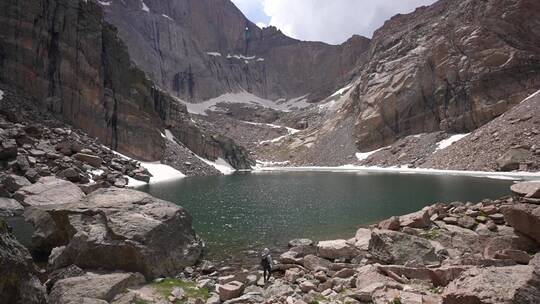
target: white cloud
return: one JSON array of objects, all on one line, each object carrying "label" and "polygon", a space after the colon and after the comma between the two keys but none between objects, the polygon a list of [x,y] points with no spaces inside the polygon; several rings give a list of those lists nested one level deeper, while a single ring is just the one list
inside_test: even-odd
[{"label": "white cloud", "polygon": [[[354,34],[359,34],[364,36],[371,37],[374,31],[383,25],[384,21],[398,13],[407,13],[413,11],[416,7],[433,3],[436,0],[293,0],[251,0],[254,6],[256,2],[263,1],[264,13],[270,17],[269,25],[276,26],[289,36],[303,40],[323,41],[334,44],[341,43]],[[245,2],[249,0],[235,0],[235,2]]]},{"label": "white cloud", "polygon": [[257,22],[256,24],[259,28],[263,29],[264,28],[268,26],[264,23],[262,22],[261,22]]}]

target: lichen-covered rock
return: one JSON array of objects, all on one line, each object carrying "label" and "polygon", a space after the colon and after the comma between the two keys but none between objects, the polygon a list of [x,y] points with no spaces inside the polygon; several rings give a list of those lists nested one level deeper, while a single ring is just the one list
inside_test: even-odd
[{"label": "lichen-covered rock", "polygon": [[157,199],[147,194],[133,190],[112,188],[97,190],[79,202],[59,205],[51,205],[32,208],[28,212],[32,214],[31,220],[37,224],[35,234],[49,236],[46,241],[49,247],[66,246],[55,251],[53,268],[59,268],[74,264],[82,268],[93,269],[122,270],[142,273],[148,280],[161,276],[176,276],[184,267],[195,264],[199,260],[203,247],[203,243],[193,230],[190,216],[186,210],[172,203]]},{"label": "lichen-covered rock", "polygon": [[2,303],[19,304],[46,304],[46,293],[44,287],[36,276],[38,272],[27,249],[18,243],[13,236],[8,233],[6,223],[0,219],[0,299]]},{"label": "lichen-covered rock", "polygon": [[374,230],[369,245],[369,251],[375,259],[388,264],[396,264],[403,265],[413,263],[413,265],[440,265],[444,257],[439,251],[442,245],[435,246],[435,242],[431,242],[425,239],[407,234],[399,232],[387,230]]}]

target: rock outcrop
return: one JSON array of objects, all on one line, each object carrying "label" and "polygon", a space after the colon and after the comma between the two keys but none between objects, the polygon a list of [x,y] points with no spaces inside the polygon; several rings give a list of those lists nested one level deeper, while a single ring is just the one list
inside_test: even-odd
[{"label": "rock outcrop", "polygon": [[3,220],[0,220],[0,297],[2,303],[23,304],[47,304],[45,288],[41,283],[37,276],[38,272],[27,249],[18,243],[12,235],[8,231],[7,226]]},{"label": "rock outcrop", "polygon": [[148,280],[161,276],[174,276],[182,269],[197,262],[201,255],[203,244],[192,228],[190,215],[183,209],[171,203],[154,198],[144,193],[132,190],[111,188],[99,190],[87,196],[79,202],[35,207],[26,212],[28,219],[32,221],[36,228],[34,239],[40,239],[42,247],[54,248],[49,259],[49,267],[53,269],[61,268],[74,264],[84,269],[119,270],[142,273]]}]

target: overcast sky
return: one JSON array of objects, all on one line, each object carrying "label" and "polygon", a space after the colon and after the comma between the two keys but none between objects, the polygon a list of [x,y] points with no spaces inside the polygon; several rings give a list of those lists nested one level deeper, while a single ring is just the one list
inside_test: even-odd
[{"label": "overcast sky", "polygon": [[322,41],[333,44],[342,43],[354,34],[359,34],[370,38],[376,29],[383,25],[384,21],[398,13],[407,13],[412,11],[417,7],[433,3],[437,0],[232,0],[252,22],[256,23],[260,26],[273,25],[282,30],[285,34],[298,39],[305,40]]}]

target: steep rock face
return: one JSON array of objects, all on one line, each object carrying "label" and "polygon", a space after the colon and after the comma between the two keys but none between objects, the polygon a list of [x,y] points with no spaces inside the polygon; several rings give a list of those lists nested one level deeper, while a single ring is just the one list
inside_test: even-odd
[{"label": "steep rock face", "polygon": [[315,42],[303,42],[287,37],[274,27],[261,29],[251,22],[228,0],[174,0],[131,0],[127,1],[108,1],[103,7],[108,21],[118,27],[120,35],[127,44],[133,59],[148,75],[169,92],[187,101],[201,101],[227,93],[244,90],[268,99],[293,98],[307,95],[310,100],[319,100],[350,79],[350,72],[364,60],[370,39],[357,36],[338,46]]},{"label": "steep rock face", "polygon": [[37,269],[33,262],[27,249],[18,243],[8,232],[7,226],[4,221],[0,220],[0,293],[2,303],[25,304],[43,304],[47,303],[45,289],[37,277]]},{"label": "steep rock face", "polygon": [[162,156],[164,144],[159,132],[161,122],[156,112],[165,96],[145,77],[144,73],[131,65],[126,48],[116,35],[116,31],[103,20],[101,9],[93,1],[71,1],[63,0],[45,1],[20,1],[11,0],[0,3],[0,20],[3,30],[0,34],[0,81],[30,95],[38,103],[60,116],[68,122],[86,131],[114,149],[143,160],[158,160]]},{"label": "steep rock face", "polygon": [[[0,22],[5,31],[0,32],[0,82],[33,98],[38,104],[56,114],[67,122],[86,131],[89,135],[97,137],[105,144],[115,150],[141,160],[157,161],[162,159],[166,145],[161,133],[165,126],[183,124],[182,120],[190,121],[184,105],[155,86],[144,73],[132,64],[126,47],[117,35],[116,29],[104,20],[101,7],[94,1],[41,0],[37,1],[5,1],[0,4]],[[248,168],[251,161],[246,153],[242,154],[239,147],[229,139],[223,139],[231,145],[220,145],[214,154],[225,159],[239,159],[231,165],[243,169]],[[199,155],[207,155],[203,149],[193,145],[185,145]],[[187,135],[186,142],[194,141]]]},{"label": "steep rock face", "polygon": [[399,15],[386,22],[384,26],[375,33],[371,44],[369,62],[361,72],[361,79],[346,107],[347,113],[356,116],[355,140],[359,150],[372,150],[391,143],[398,138],[408,135],[441,130],[453,133],[466,133],[479,127],[505,112],[509,108],[540,87],[540,3],[534,0],[502,1],[481,1],[477,0],[459,1],[442,0],[429,7],[420,8],[410,15]]},{"label": "steep rock face", "polygon": [[[354,87],[338,101],[343,104],[337,108],[331,106],[324,121],[297,135],[279,149],[279,153],[293,156],[291,162],[300,164],[339,165],[355,162],[354,151],[366,152],[381,148],[409,135],[442,131],[450,134],[471,132],[504,113],[540,87],[540,3],[534,0],[502,1],[483,1],[477,0],[457,1],[441,0],[428,7],[421,7],[411,14],[395,16],[376,32],[371,42],[367,63],[359,67]],[[337,155],[333,160],[325,160],[320,155]]]}]

